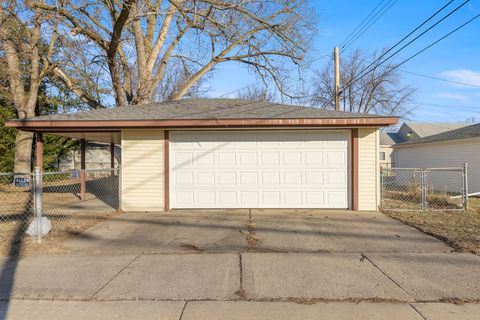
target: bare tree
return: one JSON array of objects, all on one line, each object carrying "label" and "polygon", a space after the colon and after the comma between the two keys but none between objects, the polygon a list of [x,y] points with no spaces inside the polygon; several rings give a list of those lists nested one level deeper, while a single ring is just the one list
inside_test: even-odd
[{"label": "bare tree", "polygon": [[268,101],[272,102],[274,100],[274,96],[271,92],[270,93],[266,87],[252,86],[248,86],[242,90],[237,93],[236,98],[239,99],[249,100],[256,101]]},{"label": "bare tree", "polygon": [[[6,60],[9,88],[19,118],[22,119],[34,116],[37,103],[39,90],[42,81],[51,66],[42,60],[42,56],[48,59],[53,54],[56,37],[55,26],[47,32],[44,28],[48,18],[38,10],[30,10],[28,6],[23,6],[15,1],[10,1],[0,6],[0,35],[1,51]],[[19,131],[16,135],[14,172],[19,173],[26,173],[31,171],[31,157],[33,134],[28,132]],[[43,42],[46,33],[50,34],[48,42]]]},{"label": "bare tree", "polygon": [[[187,95],[201,80],[219,64],[234,61],[248,66],[265,81],[273,81],[280,92],[288,95],[287,79],[289,75],[287,65],[298,65],[304,57],[310,40],[313,23],[305,0],[264,1],[260,0],[126,0],[122,1],[100,0],[80,0],[76,1],[57,1],[56,5],[35,1],[32,6],[54,14],[62,21],[62,29],[70,32],[60,35],[67,43],[71,37],[88,39],[88,44],[75,52],[82,55],[86,51],[98,61],[102,60],[104,70],[108,70],[109,80],[113,89],[116,105],[131,105],[150,102],[158,95],[158,90],[169,86],[168,80],[174,77],[178,82],[169,94],[161,92],[159,96],[175,100]],[[54,73],[75,91],[78,85],[78,71],[70,65],[63,65],[59,58]],[[71,51],[71,46],[65,46],[67,51]]]},{"label": "bare tree", "polygon": [[[356,50],[351,56],[346,56],[341,60],[340,75],[341,82],[340,86],[341,94],[340,102],[341,106],[341,110],[352,112],[385,114],[406,117],[411,113],[412,109],[411,104],[416,88],[409,85],[403,85],[401,81],[401,77],[396,69],[394,64],[386,64],[380,65],[378,61],[368,68],[369,72],[364,77],[362,71],[369,66],[371,61],[376,61],[377,54],[372,54],[367,60],[363,59],[360,51]],[[317,70],[313,82],[313,92],[311,100],[311,104],[328,109],[335,109],[333,65],[330,63],[321,70]]]},{"label": "bare tree", "polygon": [[476,117],[474,116],[470,116],[468,117],[463,121],[466,123],[471,124],[475,124],[477,121]]}]

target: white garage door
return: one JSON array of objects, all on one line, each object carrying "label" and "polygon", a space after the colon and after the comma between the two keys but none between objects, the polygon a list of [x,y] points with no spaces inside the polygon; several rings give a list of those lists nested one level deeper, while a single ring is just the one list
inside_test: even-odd
[{"label": "white garage door", "polygon": [[176,131],[170,133],[170,208],[348,208],[348,151],[349,131],[194,131]]}]

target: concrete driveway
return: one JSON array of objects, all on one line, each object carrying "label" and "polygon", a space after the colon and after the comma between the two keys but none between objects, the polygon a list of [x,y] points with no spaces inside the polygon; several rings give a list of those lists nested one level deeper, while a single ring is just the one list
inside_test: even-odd
[{"label": "concrete driveway", "polygon": [[185,210],[168,213],[127,213],[96,226],[65,244],[64,248],[67,252],[98,253],[174,253],[197,252],[226,252],[230,253],[247,252],[321,253],[414,252],[448,252],[452,249],[443,243],[380,213],[374,212],[366,212],[356,213],[347,211],[305,210],[219,210],[197,211]]},{"label": "concrete driveway", "polygon": [[[286,319],[476,319],[480,313],[480,257],[466,253],[456,253],[442,242],[379,213],[311,210],[219,210],[213,211],[177,211],[170,213],[127,213],[96,226],[65,244],[65,255],[31,256],[19,260],[5,258],[0,261],[0,298],[9,301],[0,304],[0,318],[23,319],[33,313],[41,315],[37,319],[102,319],[106,318],[131,319]],[[467,302],[460,306],[450,302]]]}]

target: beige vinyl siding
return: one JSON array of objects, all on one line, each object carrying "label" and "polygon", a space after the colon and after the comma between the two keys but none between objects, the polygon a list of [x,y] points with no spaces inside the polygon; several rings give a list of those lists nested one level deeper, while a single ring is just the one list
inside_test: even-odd
[{"label": "beige vinyl siding", "polygon": [[164,140],[164,131],[160,130],[122,130],[122,159],[121,206],[123,211],[159,211],[164,210]]},{"label": "beige vinyl siding", "polygon": [[465,162],[468,163],[468,181],[469,193],[480,192],[480,138],[447,141],[432,143],[426,143],[400,147],[395,147],[396,167],[410,168],[462,167]]},{"label": "beige vinyl siding", "polygon": [[358,131],[359,135],[358,146],[358,204],[359,210],[377,210],[379,203],[379,165],[378,161],[379,147],[379,133],[377,128],[359,128]]}]

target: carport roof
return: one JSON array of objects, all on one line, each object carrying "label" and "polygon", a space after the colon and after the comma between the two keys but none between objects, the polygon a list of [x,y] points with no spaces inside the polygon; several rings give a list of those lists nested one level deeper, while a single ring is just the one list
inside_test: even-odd
[{"label": "carport roof", "polygon": [[75,113],[42,116],[25,119],[8,121],[7,125],[23,130],[36,131],[45,131],[53,129],[72,131],[87,128],[100,130],[129,128],[136,127],[140,128],[149,127],[192,127],[263,126],[385,126],[399,122],[396,117],[344,112],[308,107],[265,102],[261,102],[233,99],[186,99],[178,101],[146,104],[142,105],[102,109]]}]

